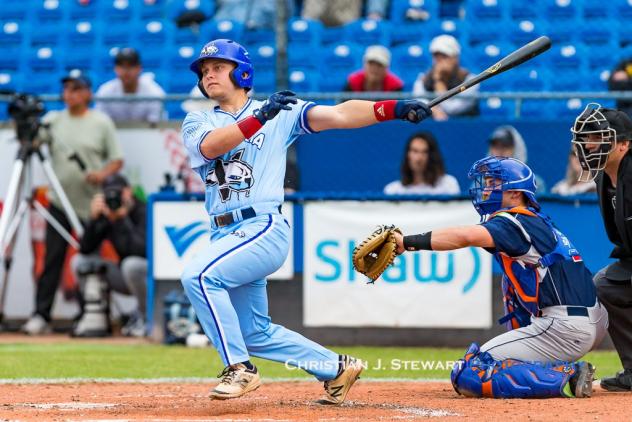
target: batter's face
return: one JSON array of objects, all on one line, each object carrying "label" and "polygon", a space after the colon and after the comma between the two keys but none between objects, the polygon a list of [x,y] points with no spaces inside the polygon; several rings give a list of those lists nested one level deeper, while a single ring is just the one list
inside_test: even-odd
[{"label": "batter's face", "polygon": [[410,167],[413,172],[420,172],[424,171],[427,165],[428,161],[429,148],[427,143],[425,139],[421,138],[416,138],[411,141],[408,151],[408,159]]},{"label": "batter's face", "polygon": [[203,61],[200,65],[200,70],[202,74],[202,83],[207,94],[211,99],[220,100],[230,97],[231,95],[239,89],[234,84],[230,77],[231,72],[236,68],[236,64],[229,61],[218,59],[209,59]]}]

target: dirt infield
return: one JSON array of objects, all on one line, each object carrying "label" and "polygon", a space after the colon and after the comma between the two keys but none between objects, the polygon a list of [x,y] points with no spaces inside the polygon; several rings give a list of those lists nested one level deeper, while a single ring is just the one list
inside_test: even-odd
[{"label": "dirt infield", "polygon": [[346,403],[339,407],[320,406],[313,401],[321,395],[322,386],[315,382],[276,382],[266,383],[256,391],[242,398],[229,401],[212,401],[207,396],[210,384],[146,383],[4,384],[0,386],[0,419],[5,420],[172,420],[247,420],[251,421],[274,420],[407,420],[433,417],[455,421],[465,416],[475,419],[504,421],[514,418],[544,421],[575,420],[626,420],[632,407],[632,393],[608,393],[598,390],[591,399],[506,400],[470,399],[457,396],[448,383],[404,382],[381,382],[361,380],[350,393]]}]

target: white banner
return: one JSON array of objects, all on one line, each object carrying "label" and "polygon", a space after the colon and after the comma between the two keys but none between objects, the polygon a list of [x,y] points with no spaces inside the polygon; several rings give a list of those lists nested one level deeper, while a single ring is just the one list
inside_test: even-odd
[{"label": "white banner", "polygon": [[398,257],[395,262],[374,285],[366,285],[367,278],[353,270],[351,254],[355,246],[379,224],[395,224],[408,234],[419,233],[447,226],[476,224],[480,219],[469,201],[416,203],[410,202],[357,202],[353,201],[333,202],[306,203],[304,210],[304,325],[309,326],[379,327],[488,328],[492,326],[491,284],[492,274],[491,255],[482,249],[472,248],[443,252],[427,251],[412,253],[408,252]]},{"label": "white banner", "polygon": [[[204,208],[204,201],[165,201],[163,202],[155,202],[153,208],[153,226],[152,231],[153,245],[153,273],[154,279],[179,279],[186,263],[196,254],[200,252],[209,240],[210,234],[210,228],[209,217]],[[294,276],[293,259],[293,235],[291,231],[290,240],[290,252],[282,267],[268,278],[272,279],[290,279]],[[293,208],[291,202],[283,205],[283,213],[292,228],[293,225]]]}]

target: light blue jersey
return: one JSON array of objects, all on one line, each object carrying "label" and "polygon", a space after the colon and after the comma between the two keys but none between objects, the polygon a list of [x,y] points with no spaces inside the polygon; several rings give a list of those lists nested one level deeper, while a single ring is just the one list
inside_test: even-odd
[{"label": "light blue jersey", "polygon": [[307,121],[307,111],[316,104],[300,100],[289,110],[283,110],[273,119],[267,122],[253,137],[245,140],[229,152],[219,157],[205,157],[200,150],[200,144],[207,134],[217,128],[225,127],[251,115],[253,111],[261,107],[264,102],[249,99],[241,110],[234,114],[223,111],[216,107],[212,110],[191,112],[187,115],[182,126],[182,135],[189,154],[191,166],[206,183],[206,210],[211,215],[222,214],[236,209],[251,206],[257,211],[257,204],[282,204],[284,196],[283,185],[286,166],[286,150],[301,134],[312,133]]}]

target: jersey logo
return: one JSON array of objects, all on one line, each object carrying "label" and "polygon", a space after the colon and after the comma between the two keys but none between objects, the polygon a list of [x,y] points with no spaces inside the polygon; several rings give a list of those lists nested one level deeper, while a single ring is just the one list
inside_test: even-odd
[{"label": "jersey logo", "polygon": [[249,196],[251,187],[254,185],[253,171],[251,166],[241,159],[245,150],[241,149],[234,154],[226,161],[219,159],[215,160],[215,164],[214,168],[209,170],[206,179],[206,184],[210,186],[218,185],[220,198],[222,202],[228,201],[231,197],[233,192],[244,192],[247,198]]}]

